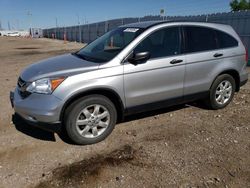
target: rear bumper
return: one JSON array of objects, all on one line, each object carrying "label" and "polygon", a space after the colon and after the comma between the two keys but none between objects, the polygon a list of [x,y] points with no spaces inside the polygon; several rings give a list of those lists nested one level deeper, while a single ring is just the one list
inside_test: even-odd
[{"label": "rear bumper", "polygon": [[240,87],[246,84],[248,80],[249,75],[250,76],[246,69],[243,71],[242,72],[240,75]]},{"label": "rear bumper", "polygon": [[248,79],[245,80],[240,82],[240,87],[244,86],[248,81]]},{"label": "rear bumper", "polygon": [[20,96],[18,91],[16,88],[14,92],[10,92],[10,102],[16,113],[26,120],[31,123],[39,124],[44,123],[55,124],[60,123],[60,114],[63,104],[62,100],[61,100],[56,97],[52,95],[37,94],[35,93],[32,94],[28,97],[24,99]]}]

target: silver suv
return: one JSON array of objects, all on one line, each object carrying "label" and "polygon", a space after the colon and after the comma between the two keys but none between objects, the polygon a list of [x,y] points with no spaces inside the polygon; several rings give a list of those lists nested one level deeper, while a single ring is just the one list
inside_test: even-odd
[{"label": "silver suv", "polygon": [[105,34],[77,52],[48,59],[32,65],[25,69],[18,79],[18,86],[10,95],[11,101],[16,113],[28,121],[36,124],[43,123],[50,124],[61,123],[69,136],[76,144],[93,144],[105,139],[112,131],[116,123],[122,120],[125,115],[132,114],[196,100],[203,99],[211,109],[221,109],[228,105],[237,91],[247,82],[248,76],[246,69],[248,57],[246,50],[237,34],[230,26],[210,23],[190,22],[143,22],[121,26]]}]

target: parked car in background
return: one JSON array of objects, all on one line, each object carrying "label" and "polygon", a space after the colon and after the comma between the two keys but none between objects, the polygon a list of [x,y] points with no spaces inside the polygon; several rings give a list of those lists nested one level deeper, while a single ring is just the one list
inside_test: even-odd
[{"label": "parked car in background", "polygon": [[8,35],[6,36],[15,37],[19,37],[20,35],[20,33],[18,32],[10,32],[6,34]]},{"label": "parked car in background", "polygon": [[0,36],[5,36],[16,37],[20,36],[20,33],[17,31],[6,31],[2,30],[1,32],[0,30]]},{"label": "parked car in background", "polygon": [[247,82],[248,78],[246,67],[248,56],[245,48],[235,31],[229,26],[220,24],[193,22],[141,22],[122,26],[105,34],[77,52],[48,59],[32,65],[25,69],[20,76],[14,93],[9,94],[11,101],[16,113],[28,121],[37,124],[44,123],[51,124],[62,123],[69,137],[77,144],[92,144],[104,140],[112,131],[116,123],[120,121],[127,115],[192,101],[203,99],[209,108],[216,110],[226,107],[232,100],[235,92],[239,91],[241,86]]},{"label": "parked car in background", "polygon": [[11,36],[16,37],[26,37],[30,36],[30,32],[28,31],[23,30],[15,31],[11,31],[1,30],[0,32],[0,36],[9,36],[13,37]]}]

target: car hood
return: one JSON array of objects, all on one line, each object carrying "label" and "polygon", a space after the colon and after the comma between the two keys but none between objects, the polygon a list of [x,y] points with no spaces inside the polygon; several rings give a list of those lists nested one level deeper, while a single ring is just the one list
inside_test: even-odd
[{"label": "car hood", "polygon": [[57,77],[61,77],[63,76],[65,77],[90,71],[98,69],[99,65],[98,63],[90,62],[79,58],[71,54],[64,54],[66,55],[62,55],[47,59],[36,63],[29,66],[22,72],[20,77],[24,80],[28,82],[30,82],[43,78]]}]

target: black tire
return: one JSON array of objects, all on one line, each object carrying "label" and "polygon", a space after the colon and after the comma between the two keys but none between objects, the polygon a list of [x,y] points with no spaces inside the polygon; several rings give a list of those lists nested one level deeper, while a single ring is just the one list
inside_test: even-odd
[{"label": "black tire", "polygon": [[[66,109],[64,117],[64,123],[65,129],[69,138],[76,144],[81,145],[88,145],[97,143],[105,139],[112,131],[113,130],[117,120],[117,111],[114,105],[107,97],[100,95],[90,95],[81,98],[75,101]],[[104,132],[100,135],[94,138],[86,138],[81,135],[77,130],[76,125],[76,121],[80,112],[85,108],[89,106],[94,104],[98,104],[104,106],[108,111],[110,115],[110,119],[109,124]]]},{"label": "black tire", "polygon": [[[220,75],[216,78],[211,87],[210,90],[209,96],[205,102],[208,108],[215,110],[221,109],[226,107],[232,100],[234,96],[236,85],[235,80],[231,75],[227,74],[223,74],[221,75]],[[231,95],[229,99],[223,104],[219,104],[216,100],[216,91],[219,85],[225,81],[227,81],[231,83],[232,89]]]}]

